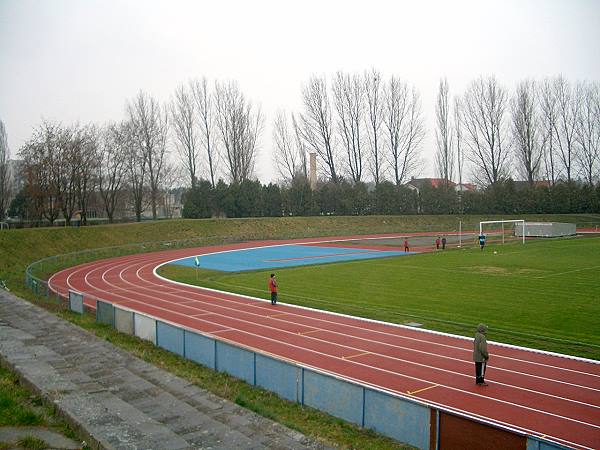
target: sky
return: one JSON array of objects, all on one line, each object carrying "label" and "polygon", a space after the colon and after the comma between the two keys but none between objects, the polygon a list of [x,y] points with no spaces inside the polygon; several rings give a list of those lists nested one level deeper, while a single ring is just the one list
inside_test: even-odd
[{"label": "sky", "polygon": [[420,90],[428,134],[423,143],[424,165],[420,176],[434,176],[435,99],[440,78],[448,78],[451,95],[462,93],[469,82],[480,76],[495,75],[499,82],[511,90],[520,79],[562,75],[571,80],[600,80],[600,0],[461,0],[443,1],[363,0],[213,1],[91,0],[0,0],[0,118],[5,124],[13,158],[43,119],[67,124],[124,120],[126,102],[142,90],[165,102],[170,100],[176,88],[194,78],[236,80],[245,94],[262,109],[265,119],[255,174],[263,183],[277,179],[272,160],[272,122],[278,110],[299,111],[301,87],[313,75],[333,76],[336,71],[361,72],[375,67],[385,76],[396,75]]}]

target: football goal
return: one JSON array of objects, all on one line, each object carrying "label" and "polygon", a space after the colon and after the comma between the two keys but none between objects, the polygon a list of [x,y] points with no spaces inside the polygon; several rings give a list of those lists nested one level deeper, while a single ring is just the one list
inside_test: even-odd
[{"label": "football goal", "polygon": [[[480,221],[479,232],[480,235],[485,235],[487,239],[490,237],[495,241],[501,241],[503,245],[506,240],[512,240],[522,236],[522,243],[525,244],[525,220],[521,219],[517,220],[504,220]],[[519,233],[515,232],[518,228]]]}]

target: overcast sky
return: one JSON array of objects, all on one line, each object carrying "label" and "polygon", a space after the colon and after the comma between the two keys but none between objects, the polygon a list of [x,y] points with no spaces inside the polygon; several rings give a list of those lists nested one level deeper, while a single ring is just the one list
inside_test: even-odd
[{"label": "overcast sky", "polygon": [[469,81],[481,75],[493,74],[509,89],[519,80],[527,77],[540,78],[562,74],[571,80],[600,80],[600,0],[536,0],[418,1],[346,0],[230,1],[0,0],[0,119],[5,123],[13,156],[43,118],[70,124],[124,119],[124,104],[141,89],[166,102],[178,85],[196,77],[236,79],[247,96],[261,105],[266,118],[256,173],[263,182],[275,179],[271,156],[271,124],[277,109],[297,110],[300,106],[300,87],[313,74],[330,76],[339,70],[361,72],[374,66],[386,76],[394,74],[417,86],[421,93],[428,132],[423,151],[427,161],[421,175],[434,176],[434,102],[440,77],[447,76],[452,94],[461,92]]}]

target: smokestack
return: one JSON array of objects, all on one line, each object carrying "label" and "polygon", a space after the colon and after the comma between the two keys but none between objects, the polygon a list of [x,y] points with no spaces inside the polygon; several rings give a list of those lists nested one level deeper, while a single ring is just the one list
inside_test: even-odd
[{"label": "smokestack", "polygon": [[310,167],[309,178],[310,186],[312,190],[316,190],[317,179],[316,162],[316,153],[310,153]]}]

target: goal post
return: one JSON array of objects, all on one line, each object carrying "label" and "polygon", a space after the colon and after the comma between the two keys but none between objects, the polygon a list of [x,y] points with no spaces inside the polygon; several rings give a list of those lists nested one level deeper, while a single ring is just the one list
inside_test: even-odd
[{"label": "goal post", "polygon": [[502,228],[502,244],[504,244],[504,235],[505,237],[504,228],[504,224],[514,224],[515,227],[520,226],[522,229],[522,243],[525,244],[525,219],[519,219],[517,220],[500,220],[484,221],[480,221],[479,233],[480,235],[484,234],[484,225],[500,224]]}]

